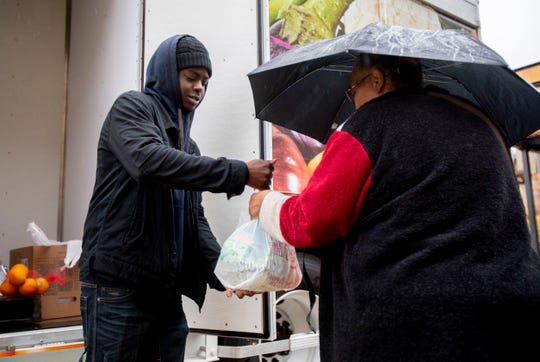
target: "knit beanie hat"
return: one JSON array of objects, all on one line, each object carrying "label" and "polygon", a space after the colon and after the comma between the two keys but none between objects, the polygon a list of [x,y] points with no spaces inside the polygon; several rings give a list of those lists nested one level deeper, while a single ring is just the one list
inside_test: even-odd
[{"label": "knit beanie hat", "polygon": [[178,40],[176,47],[177,71],[187,68],[194,67],[204,67],[208,72],[210,77],[212,74],[212,67],[208,52],[205,46],[198,40],[194,37],[189,35],[185,35]]}]

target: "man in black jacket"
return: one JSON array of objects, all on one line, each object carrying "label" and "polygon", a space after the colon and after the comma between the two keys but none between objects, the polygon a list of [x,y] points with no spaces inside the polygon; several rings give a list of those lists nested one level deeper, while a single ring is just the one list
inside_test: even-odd
[{"label": "man in black jacket", "polygon": [[[81,301],[86,361],[114,360],[145,361],[182,361],[188,329],[182,306],[182,293],[202,307],[207,286],[220,290],[225,290],[213,272],[220,248],[208,225],[201,203],[201,191],[228,193],[228,197],[241,194],[246,184],[257,189],[268,189],[274,167],[270,161],[261,160],[243,161],[201,156],[198,147],[190,137],[190,130],[195,110],[203,99],[212,71],[209,55],[203,44],[191,35],[176,35],[165,40],[158,48],[148,64],[144,92],[128,91],[117,98],[104,122],[99,140],[96,179],[83,234],[83,250],[80,262],[82,289]],[[239,297],[252,294],[244,291],[235,291]]]}]

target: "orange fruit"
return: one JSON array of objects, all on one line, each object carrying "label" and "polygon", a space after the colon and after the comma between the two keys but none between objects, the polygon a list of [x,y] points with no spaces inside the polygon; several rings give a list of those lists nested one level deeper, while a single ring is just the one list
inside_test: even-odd
[{"label": "orange fruit", "polygon": [[45,278],[41,277],[40,277],[36,279],[37,287],[37,291],[36,293],[41,295],[47,292],[49,288],[49,283]]},{"label": "orange fruit", "polygon": [[319,164],[322,158],[323,154],[324,151],[322,151],[319,153],[310,160],[307,165],[310,177],[311,176],[312,176],[315,170]]},{"label": "orange fruit", "polygon": [[16,264],[11,267],[11,268],[8,273],[8,279],[12,285],[18,286],[24,283],[24,282],[28,275],[29,270],[28,269],[24,264]]},{"label": "orange fruit", "polygon": [[35,278],[26,278],[26,279],[23,284],[19,286],[19,293],[24,296],[28,296],[32,295],[36,293],[38,289],[38,286]]},{"label": "orange fruit", "polygon": [[8,279],[5,279],[0,286],[0,293],[5,296],[11,296],[16,294],[18,289],[17,287],[10,283]]}]

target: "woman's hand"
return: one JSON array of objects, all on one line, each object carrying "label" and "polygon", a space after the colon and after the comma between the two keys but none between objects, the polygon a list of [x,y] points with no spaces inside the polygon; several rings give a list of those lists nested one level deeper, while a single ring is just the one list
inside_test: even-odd
[{"label": "woman's hand", "polygon": [[263,201],[266,196],[270,191],[271,190],[266,190],[258,192],[257,192],[253,194],[250,198],[249,205],[249,212],[251,219],[255,219],[259,217],[260,209]]}]

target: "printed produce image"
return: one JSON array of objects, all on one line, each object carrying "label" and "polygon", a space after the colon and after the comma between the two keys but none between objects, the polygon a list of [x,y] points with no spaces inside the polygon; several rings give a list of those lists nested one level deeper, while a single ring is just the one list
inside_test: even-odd
[{"label": "printed produce image", "polygon": [[351,0],[269,0],[269,20],[272,27],[271,32],[277,38],[292,46],[302,45],[317,40],[331,38],[335,36],[341,18],[351,2]]},{"label": "printed produce image", "polygon": [[320,161],[321,153],[324,149],[324,144],[314,139],[299,133],[280,126],[272,125],[272,158],[276,160],[272,181],[273,189],[285,193],[296,194],[302,192],[306,186],[314,170]]}]

